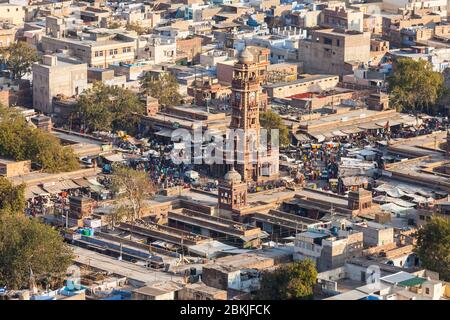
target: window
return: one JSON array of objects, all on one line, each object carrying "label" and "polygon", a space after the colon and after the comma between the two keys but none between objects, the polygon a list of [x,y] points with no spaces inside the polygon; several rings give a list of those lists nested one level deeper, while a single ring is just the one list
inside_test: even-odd
[{"label": "window", "polygon": [[340,41],[338,38],[336,41],[336,46],[340,46]]},{"label": "window", "polygon": [[327,45],[332,45],[332,39],[324,37],[323,39],[323,43]]},{"label": "window", "polygon": [[430,293],[430,289],[429,288],[425,288],[425,291],[428,296]]}]

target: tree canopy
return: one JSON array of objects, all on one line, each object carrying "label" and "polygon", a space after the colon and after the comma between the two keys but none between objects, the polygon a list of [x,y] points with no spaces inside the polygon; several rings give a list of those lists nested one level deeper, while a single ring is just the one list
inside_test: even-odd
[{"label": "tree canopy", "polygon": [[429,112],[430,108],[434,106],[445,91],[444,84],[444,78],[442,74],[432,70],[432,65],[427,61],[420,59],[416,61],[411,59],[400,58],[394,62],[393,74],[388,79],[390,95],[394,106],[401,111],[410,111],[416,114],[419,112]]},{"label": "tree canopy", "polygon": [[138,23],[130,23],[126,25],[126,30],[134,31],[139,35],[143,35],[148,33],[148,29],[147,29]]},{"label": "tree canopy", "polygon": [[77,111],[80,120],[86,127],[86,131],[109,131],[124,130],[131,134],[136,132],[139,121],[139,114],[144,114],[144,107],[138,96],[129,90],[114,86],[110,86],[106,85],[101,82],[95,82],[93,87],[85,91],[81,94],[78,102]]},{"label": "tree canopy", "polygon": [[0,217],[6,215],[12,215],[18,213],[23,213],[25,208],[25,197],[24,193],[25,189],[25,185],[23,184],[15,186],[5,177],[0,177]]},{"label": "tree canopy", "polygon": [[146,172],[137,170],[119,165],[115,165],[113,168],[112,183],[112,190],[117,194],[123,192],[125,199],[124,203],[120,211],[127,213],[129,220],[133,220],[141,217],[144,201],[153,198],[156,191],[154,184],[150,180]]},{"label": "tree canopy", "polygon": [[279,145],[281,146],[289,144],[289,133],[288,129],[286,125],[284,125],[283,121],[280,115],[271,110],[260,113],[260,123],[262,127],[268,131],[268,143],[270,142],[271,136],[271,129],[279,129]]},{"label": "tree canopy", "polygon": [[107,28],[110,29],[117,29],[121,27],[121,24],[119,22],[113,21],[111,23],[110,21],[107,25]]},{"label": "tree canopy", "polygon": [[261,285],[260,289],[255,296],[255,299],[260,300],[301,300],[312,299],[313,295],[313,289],[317,279],[317,271],[314,263],[311,260],[307,259],[282,266],[274,271],[266,271],[262,274]]},{"label": "tree canopy", "polygon": [[141,77],[140,82],[142,91],[145,95],[149,95],[154,98],[158,99],[159,104],[168,106],[172,106],[180,104],[182,99],[181,95],[178,91],[179,85],[176,78],[173,74],[167,73],[157,76],[153,76],[151,73],[147,72]]},{"label": "tree canopy", "polygon": [[40,222],[36,219],[31,219],[22,215],[0,216],[0,287],[5,286],[9,289],[22,289],[28,287],[31,273],[33,274],[37,285],[59,285],[68,267],[71,265],[73,256],[70,247],[64,243],[61,235],[51,227]]},{"label": "tree canopy", "polygon": [[54,173],[64,171],[71,171],[77,169],[79,166],[78,160],[74,154],[72,149],[62,146],[57,138],[51,134],[40,129],[31,127],[22,115],[8,108],[0,107],[0,156],[14,159],[18,161],[29,160],[40,165],[43,171]]},{"label": "tree canopy", "polygon": [[19,42],[14,43],[7,47],[1,49],[0,52],[2,56],[2,62],[6,65],[6,69],[11,72],[12,80],[20,79],[26,74],[30,72],[33,63],[38,61],[38,55],[36,50],[26,42],[19,41]]},{"label": "tree canopy", "polygon": [[417,241],[415,250],[420,260],[423,267],[432,271],[439,272],[440,278],[446,281],[450,281],[450,220],[439,217],[433,217],[430,222],[418,231]]}]

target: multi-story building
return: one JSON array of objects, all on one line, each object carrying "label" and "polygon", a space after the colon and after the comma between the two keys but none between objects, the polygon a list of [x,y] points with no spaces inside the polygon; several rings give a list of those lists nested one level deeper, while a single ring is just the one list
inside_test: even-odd
[{"label": "multi-story building", "polygon": [[8,23],[16,25],[21,25],[24,23],[25,19],[25,11],[23,6],[19,5],[12,4],[6,3],[0,3],[0,22],[3,23]]},{"label": "multi-story building", "polygon": [[293,61],[297,60],[298,54],[298,40],[306,38],[306,31],[295,27],[285,27],[284,29],[278,28],[272,30],[272,34],[268,35],[260,35],[242,40],[248,45],[258,46],[270,49],[270,63],[280,63],[288,61]]},{"label": "multi-story building", "polygon": [[285,25],[303,28],[309,28],[316,27],[319,23],[321,10],[301,10],[299,11],[295,11],[291,12],[291,11],[284,15]]},{"label": "multi-story building", "polygon": [[[208,51],[201,54],[200,55],[200,64],[205,67],[211,69],[211,68],[215,70],[216,68],[217,63],[222,62],[223,62],[229,59],[228,53],[226,51],[213,49],[213,50]],[[231,82],[231,78],[230,76],[230,80]]]},{"label": "multi-story building", "polygon": [[3,47],[7,47],[12,43],[15,41],[15,37],[17,30],[15,27],[6,25],[1,28],[0,29],[0,48]]},{"label": "multi-story building", "polygon": [[442,18],[437,14],[421,14],[415,13],[399,16],[383,17],[383,25],[382,34],[384,38],[389,40],[392,45],[398,47],[402,47],[416,45],[417,42],[431,40],[435,35],[435,30],[437,31],[435,36],[444,35],[445,37],[446,25],[440,25]]},{"label": "multi-story building", "polygon": [[33,65],[33,104],[34,108],[45,113],[53,113],[52,101],[54,96],[61,95],[68,97],[79,94],[87,88],[87,64],[76,64],[60,61],[58,60],[56,56],[45,55],[41,64],[37,63]]},{"label": "multi-story building", "polygon": [[416,215],[416,224],[421,227],[425,225],[429,222],[431,221],[432,217],[438,217],[446,219],[450,219],[450,201],[445,201],[436,205],[434,208],[430,209],[419,209]]},{"label": "multi-story building", "polygon": [[308,75],[293,81],[287,82],[277,82],[265,85],[264,86],[267,93],[270,98],[285,98],[309,92],[320,92],[326,90],[332,89],[337,85],[339,81],[339,77],[334,75]]},{"label": "multi-story building", "polygon": [[175,62],[177,55],[177,44],[176,39],[172,38],[163,37],[154,35],[147,35],[139,37],[139,45],[137,53],[137,59],[145,59],[150,61],[155,64],[167,62]]},{"label": "multi-story building", "polygon": [[189,63],[194,63],[198,62],[200,58],[200,54],[202,51],[202,38],[194,36],[193,37],[189,37],[182,39],[176,39],[177,55],[177,59],[179,59],[178,55],[183,58]]},{"label": "multi-story building", "polygon": [[91,7],[87,7],[84,9],[80,10],[80,17],[83,21],[85,24],[94,25],[100,25],[100,23],[103,19],[107,19],[109,18],[111,14],[110,10],[105,9],[103,8]]},{"label": "multi-story building", "polygon": [[363,63],[368,63],[370,60],[370,33],[366,32],[361,32],[337,29],[312,30],[311,36],[307,39],[299,40],[299,60],[303,62],[305,72],[312,73],[319,73],[336,74],[340,76],[347,74],[352,73],[353,65]]},{"label": "multi-story building", "polygon": [[401,9],[409,11],[418,10],[426,10],[430,12],[438,14],[443,17],[447,17],[447,0],[383,0],[383,9],[386,11],[396,13]]},{"label": "multi-story building", "polygon": [[403,58],[415,60],[419,60],[420,59],[428,61],[431,64],[434,71],[441,72],[445,71],[446,69],[450,67],[450,48],[441,48],[437,49],[430,47],[416,47],[411,49],[397,49],[389,51],[389,55],[395,59],[399,58]]},{"label": "multi-story building", "polygon": [[42,36],[41,46],[44,51],[53,52],[66,52],[72,56],[94,68],[107,68],[110,64],[127,63],[134,63],[137,44],[137,37],[134,33],[128,32],[118,32],[113,30],[103,29],[98,29],[86,32],[79,32],[77,37],[67,35],[69,34],[63,19],[59,18],[53,18],[47,17],[47,35]]},{"label": "multi-story building", "polygon": [[363,234],[363,240],[364,246],[368,247],[372,247],[382,246],[394,243],[394,229],[385,225],[374,222],[370,222],[359,223],[352,226],[356,231],[361,231]]},{"label": "multi-story building", "polygon": [[363,32],[363,27],[364,13],[360,11],[349,10],[344,7],[336,7],[333,9],[322,9],[320,16],[320,25],[325,26],[323,27],[339,28],[362,32]]},{"label": "multi-story building", "polygon": [[294,260],[298,260],[311,259],[316,263],[318,271],[320,272],[337,268],[343,266],[347,259],[361,255],[363,248],[363,232],[354,232],[350,230],[341,230],[336,228],[331,230],[321,229],[308,231],[297,234],[294,244]]}]

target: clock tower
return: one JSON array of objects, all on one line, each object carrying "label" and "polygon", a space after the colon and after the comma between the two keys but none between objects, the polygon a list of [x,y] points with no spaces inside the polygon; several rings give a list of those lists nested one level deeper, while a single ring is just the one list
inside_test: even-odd
[{"label": "clock tower", "polygon": [[[232,84],[232,95],[231,99],[232,109],[230,128],[236,130],[236,135],[234,155],[235,167],[237,171],[241,174],[243,181],[257,180],[260,175],[259,159],[260,143],[260,133],[259,110],[261,89],[260,85],[259,68],[258,64],[254,62],[254,57],[247,47],[238,55],[238,62],[234,65]],[[238,139],[243,139],[243,141],[238,141]]]}]

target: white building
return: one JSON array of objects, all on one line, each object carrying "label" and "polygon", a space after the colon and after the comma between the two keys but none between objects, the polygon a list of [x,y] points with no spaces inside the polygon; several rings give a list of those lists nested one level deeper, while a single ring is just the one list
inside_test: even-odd
[{"label": "white building", "polygon": [[146,35],[139,38],[138,52],[137,53],[138,59],[143,59],[148,60],[155,64],[166,62],[174,62],[176,58],[176,39],[152,35]]},{"label": "white building", "polygon": [[311,230],[297,234],[294,243],[294,260],[312,259],[316,264],[319,272],[336,268],[344,265],[347,258],[349,258],[360,255],[363,248],[363,233],[344,230],[336,228],[331,231],[324,229]]},{"label": "white building", "polygon": [[214,49],[201,54],[200,57],[200,64],[205,67],[209,69],[215,69],[217,63],[222,62],[223,62],[229,59],[228,54],[226,51]]}]

